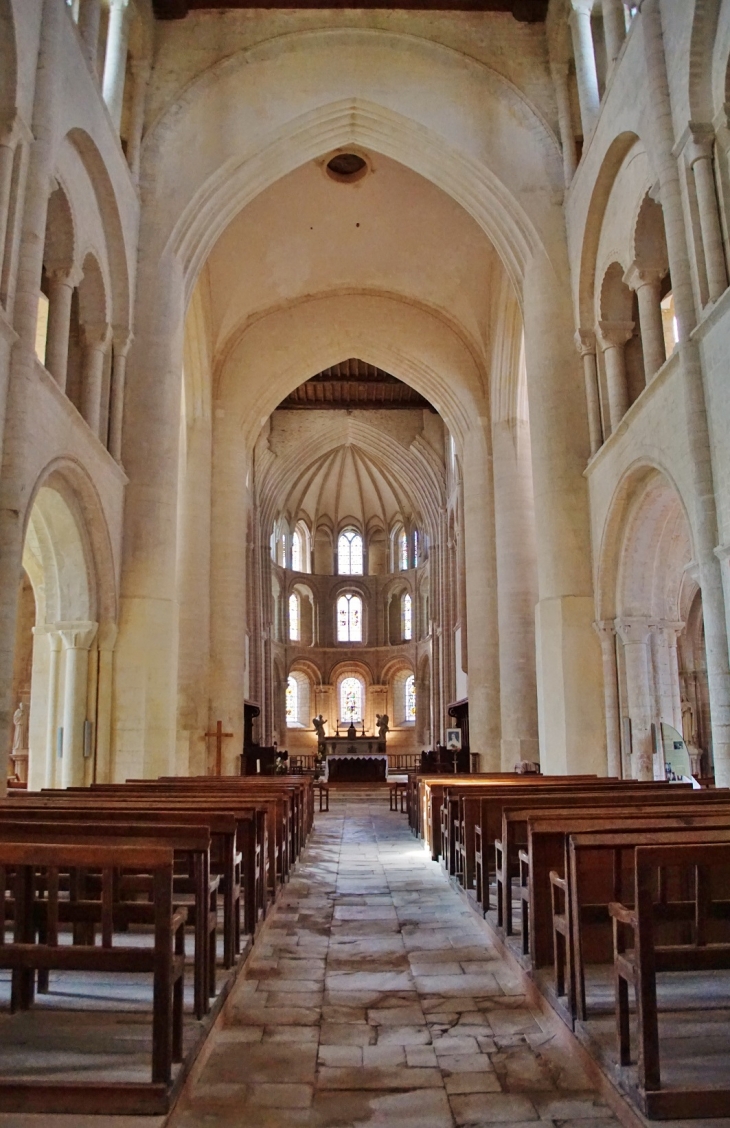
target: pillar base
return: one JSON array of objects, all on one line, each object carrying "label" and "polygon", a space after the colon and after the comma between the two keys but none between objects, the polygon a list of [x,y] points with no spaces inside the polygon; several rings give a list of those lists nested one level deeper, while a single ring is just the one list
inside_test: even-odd
[{"label": "pillar base", "polygon": [[594,602],[591,596],[565,596],[540,600],[536,608],[536,638],[540,760],[543,774],[575,774],[592,773],[606,776],[606,743],[603,710],[603,689],[600,645],[593,630]]},{"label": "pillar base", "polygon": [[532,738],[503,738],[501,742],[501,770],[509,772],[513,770],[515,766],[522,761],[540,762],[539,740]]},{"label": "pillar base", "polygon": [[113,780],[118,782],[130,777],[154,778],[175,773],[176,767],[177,641],[176,605],[172,600],[126,597],[121,600],[120,629],[115,662],[115,688],[116,712],[113,742]]}]

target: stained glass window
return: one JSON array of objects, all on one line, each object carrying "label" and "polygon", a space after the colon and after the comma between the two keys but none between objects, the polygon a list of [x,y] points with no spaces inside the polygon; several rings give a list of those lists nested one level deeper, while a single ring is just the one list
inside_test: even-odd
[{"label": "stained glass window", "polygon": [[303,540],[301,531],[297,529],[293,532],[292,543],[292,569],[296,571],[303,571]]},{"label": "stained glass window", "polygon": [[412,602],[410,594],[406,593],[402,599],[402,637],[404,641],[408,641],[412,639]]},{"label": "stained glass window", "polygon": [[282,533],[279,539],[279,543],[278,562],[282,567],[286,567],[286,536]]},{"label": "stained glass window", "polygon": [[363,722],[363,684],[358,678],[349,677],[342,680],[340,691],[340,705],[341,721],[347,724]]},{"label": "stained glass window", "polygon": [[414,567],[417,567],[419,562],[419,535],[417,530],[414,530],[413,535],[413,539]]},{"label": "stained glass window", "polygon": [[300,629],[300,602],[298,594],[292,593],[289,598],[289,637],[291,641],[300,641],[301,634]]},{"label": "stained glass window", "polygon": [[352,529],[348,529],[341,534],[338,540],[338,573],[344,575],[363,575],[363,540],[359,533]]},{"label": "stained glass window", "polygon": [[401,531],[398,540],[399,570],[408,570],[408,540],[405,531]]},{"label": "stained glass window", "polygon": [[290,675],[287,681],[286,696],[286,719],[287,725],[295,725],[299,722],[298,709],[298,684],[295,678]]},{"label": "stained glass window", "polygon": [[415,680],[414,675],[410,675],[405,682],[405,721],[415,721],[416,717],[416,701]]},{"label": "stained glass window", "polygon": [[339,597],[337,603],[337,638],[339,642],[362,642],[362,600],[358,595],[346,594]]}]

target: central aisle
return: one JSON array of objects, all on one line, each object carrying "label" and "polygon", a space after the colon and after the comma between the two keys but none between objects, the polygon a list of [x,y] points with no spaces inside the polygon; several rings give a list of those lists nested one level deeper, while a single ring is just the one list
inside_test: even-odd
[{"label": "central aisle", "polygon": [[486,932],[408,830],[404,815],[389,813],[383,799],[335,799],[330,814],[319,814],[301,863],[263,929],[225,1013],[226,1027],[212,1036],[212,1052],[195,1086],[170,1120],[170,1128],[289,1128],[294,1125],[429,1128],[544,1120],[586,1128],[612,1128],[617,1123],[580,1066],[541,1015],[526,1005],[521,980],[490,945]]}]

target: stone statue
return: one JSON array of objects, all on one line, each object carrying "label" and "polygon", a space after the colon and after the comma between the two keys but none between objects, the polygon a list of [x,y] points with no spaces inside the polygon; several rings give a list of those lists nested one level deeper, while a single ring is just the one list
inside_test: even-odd
[{"label": "stone statue", "polygon": [[389,731],[389,716],[386,714],[376,714],[376,726],[378,731],[379,739],[384,742]]},{"label": "stone statue", "polygon": [[312,719],[312,723],[317,735],[318,745],[324,744],[326,737],[325,728],[326,722],[321,713]]},{"label": "stone statue", "polygon": [[688,747],[695,744],[695,727],[692,706],[686,697],[682,697],[681,702],[682,734],[685,743]]},{"label": "stone statue", "polygon": [[28,729],[29,725],[28,708],[24,702],[20,702],[15,712],[13,719],[15,728],[13,742],[13,754],[28,750]]}]

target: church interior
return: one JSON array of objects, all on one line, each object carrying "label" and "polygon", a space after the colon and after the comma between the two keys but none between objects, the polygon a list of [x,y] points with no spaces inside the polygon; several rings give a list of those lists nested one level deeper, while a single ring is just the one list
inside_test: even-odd
[{"label": "church interior", "polygon": [[550,1121],[553,1128],[636,1128],[651,1120],[730,1124],[730,348],[730,0],[406,0],[399,6],[234,0],[0,0],[0,1128],[471,1127]]}]

